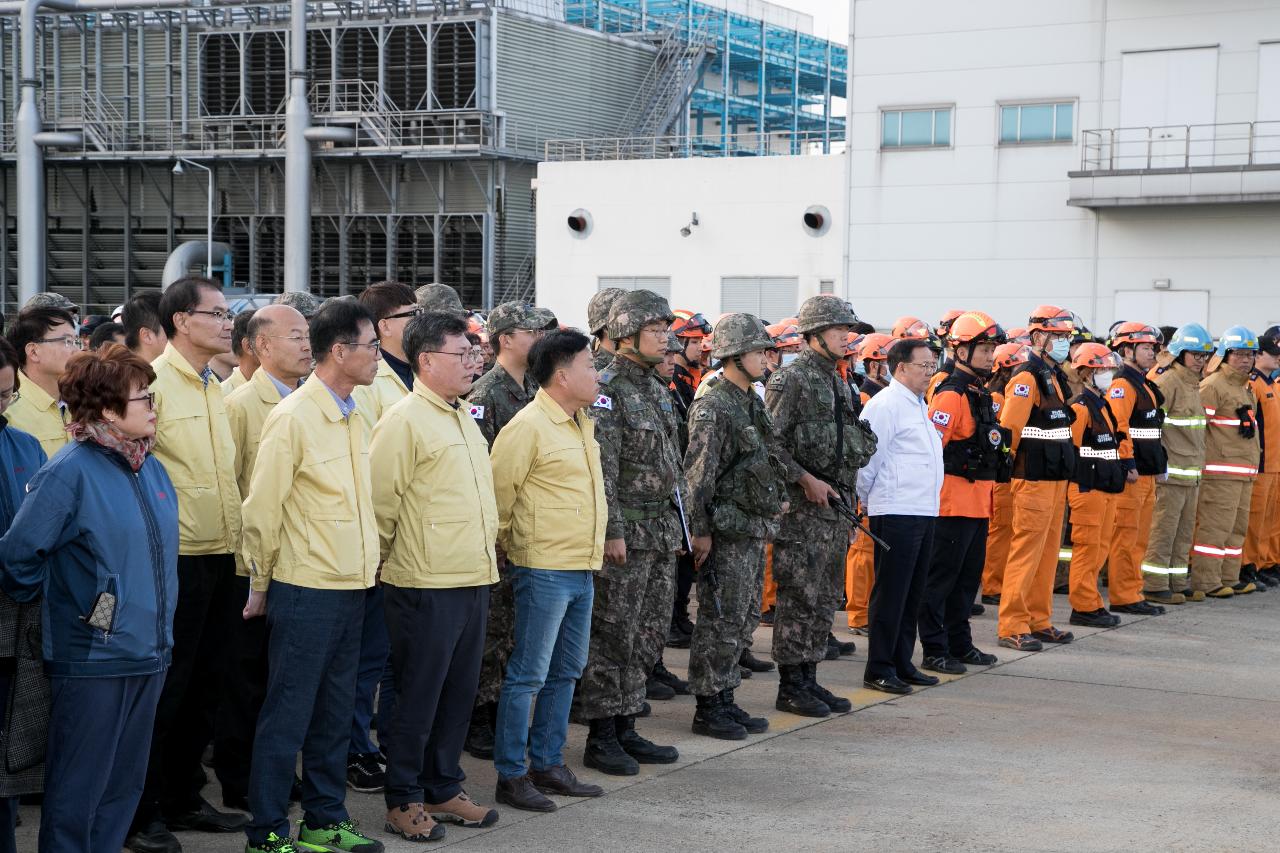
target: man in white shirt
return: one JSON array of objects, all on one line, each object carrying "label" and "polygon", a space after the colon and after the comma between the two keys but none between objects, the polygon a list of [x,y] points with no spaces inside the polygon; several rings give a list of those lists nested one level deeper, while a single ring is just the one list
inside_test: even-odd
[{"label": "man in white shirt", "polygon": [[869,649],[863,684],[869,688],[896,694],[912,693],[912,685],[933,686],[939,679],[920,672],[911,661],[916,638],[917,615],[932,554],[932,542],[944,475],[942,442],[929,417],[923,394],[939,365],[924,339],[902,339],[889,348],[887,364],[892,379],[888,387],[869,401],[862,413],[877,436],[877,449],[868,465],[859,470],[857,492],[868,513],[871,530],[889,546],[875,549],[875,579],[869,603]]}]

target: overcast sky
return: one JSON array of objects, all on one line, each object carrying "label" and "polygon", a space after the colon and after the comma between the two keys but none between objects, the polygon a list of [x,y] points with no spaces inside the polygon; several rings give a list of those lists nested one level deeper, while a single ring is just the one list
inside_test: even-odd
[{"label": "overcast sky", "polygon": [[814,34],[835,42],[848,43],[849,0],[774,0],[782,5],[808,13],[814,17]]}]

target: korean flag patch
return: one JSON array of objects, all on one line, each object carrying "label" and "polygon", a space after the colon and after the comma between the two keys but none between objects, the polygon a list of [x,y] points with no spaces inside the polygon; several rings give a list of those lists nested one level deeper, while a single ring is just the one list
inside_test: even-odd
[{"label": "korean flag patch", "polygon": [[478,420],[483,420],[485,408],[483,405],[469,405],[468,412],[472,418]]},{"label": "korean flag patch", "polygon": [[942,427],[947,427],[951,420],[951,415],[945,411],[937,410],[932,415],[932,420],[935,425]]},{"label": "korean flag patch", "polygon": [[1118,387],[1110,388],[1109,397],[1115,399],[1123,399],[1125,395],[1123,387],[1117,386]]},{"label": "korean flag patch", "polygon": [[594,408],[599,408],[612,411],[613,405],[611,398],[605,395],[601,394],[596,399],[593,405]]},{"label": "korean flag patch", "polygon": [[1013,389],[1013,393],[1015,396],[1026,397],[1030,397],[1030,389],[1029,385],[1023,384],[1016,384]]}]

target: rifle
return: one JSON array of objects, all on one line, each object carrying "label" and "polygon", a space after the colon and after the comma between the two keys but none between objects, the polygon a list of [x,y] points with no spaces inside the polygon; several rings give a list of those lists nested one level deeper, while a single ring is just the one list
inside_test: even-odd
[{"label": "rifle", "polygon": [[717,618],[722,618],[723,614],[720,595],[720,582],[714,566],[715,554],[714,548],[698,571],[698,584],[705,587],[711,595],[713,607]]},{"label": "rifle", "polygon": [[679,486],[677,483],[674,490],[674,501],[680,520],[686,551],[690,555],[693,553],[692,540]]},{"label": "rifle", "polygon": [[844,518],[868,536],[873,542],[886,552],[891,550],[890,546],[882,539],[874,534],[858,517],[850,502],[844,495],[853,493],[852,488],[845,484],[822,475],[809,469],[808,467],[800,465],[806,472],[828,485],[838,493],[835,499],[828,498],[828,505]]}]

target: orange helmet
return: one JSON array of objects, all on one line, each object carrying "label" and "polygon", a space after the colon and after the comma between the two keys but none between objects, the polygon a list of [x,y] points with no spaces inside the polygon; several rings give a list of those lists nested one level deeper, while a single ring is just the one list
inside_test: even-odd
[{"label": "orange helmet", "polygon": [[1075,332],[1075,322],[1073,313],[1059,307],[1051,305],[1041,305],[1034,310],[1028,320],[1027,331],[1068,332]]},{"label": "orange helmet", "polygon": [[982,312],[962,312],[950,321],[947,342],[953,346],[960,344],[994,343],[999,344],[1005,341],[1005,332],[989,315]]},{"label": "orange helmet", "polygon": [[1117,369],[1122,366],[1122,361],[1119,356],[1102,344],[1094,342],[1085,342],[1079,346],[1072,358],[1072,366],[1076,368]]},{"label": "orange helmet", "polygon": [[1026,344],[1030,344],[1030,338],[1028,330],[1024,327],[1014,327],[1006,331],[1006,337],[1009,343]]},{"label": "orange helmet", "polygon": [[879,333],[870,333],[863,337],[858,347],[857,358],[864,360],[887,360],[889,348],[898,340],[895,336]]},{"label": "orange helmet", "polygon": [[951,309],[945,313],[937,325],[935,331],[938,336],[945,338],[949,335],[952,325],[956,319],[967,312],[959,309]]},{"label": "orange helmet", "polygon": [[478,336],[482,342],[488,342],[489,338],[488,328],[485,320],[481,315],[473,313],[467,317],[467,332]]},{"label": "orange helmet", "polygon": [[670,327],[670,331],[678,337],[685,338],[701,338],[711,335],[712,327],[701,313],[682,309],[672,311],[675,318]]},{"label": "orange helmet", "polygon": [[857,358],[865,335],[857,332],[850,331],[847,335],[845,351],[845,355],[850,357]]},{"label": "orange helmet", "polygon": [[1153,327],[1143,323],[1130,321],[1119,324],[1113,331],[1110,343],[1111,347],[1115,348],[1123,344],[1131,344],[1150,343],[1158,346],[1162,341],[1161,333]]},{"label": "orange helmet", "polygon": [[1027,362],[1030,356],[1031,350],[1026,344],[1010,342],[997,347],[994,356],[994,365],[996,369],[1006,369]]},{"label": "orange helmet", "polygon": [[766,329],[777,349],[790,349],[799,348],[804,344],[804,340],[794,319],[787,319],[780,322],[767,326]]},{"label": "orange helmet", "polygon": [[891,336],[896,339],[913,338],[924,340],[931,349],[940,352],[942,348],[942,341],[927,323],[915,317],[909,316],[899,317],[895,323],[891,332]]}]

